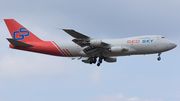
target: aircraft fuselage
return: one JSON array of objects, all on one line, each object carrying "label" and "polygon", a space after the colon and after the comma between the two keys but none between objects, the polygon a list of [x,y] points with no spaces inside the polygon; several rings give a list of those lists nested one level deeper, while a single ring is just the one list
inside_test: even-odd
[{"label": "aircraft fuselage", "polygon": [[[159,53],[167,51],[172,49],[177,46],[176,45],[175,43],[161,36],[157,35],[153,35],[149,36],[142,36],[134,37],[119,39],[105,39],[101,41],[111,44],[111,46],[121,46],[128,49],[128,51],[114,53],[109,51],[105,51],[103,54],[103,56],[120,56],[129,55],[144,54],[148,54]],[[12,48],[29,51],[35,52],[52,55],[58,56],[71,57],[87,57],[85,53],[81,53],[79,52],[83,52],[84,47],[82,47],[76,44],[71,41],[61,42],[47,41],[43,41],[45,42],[26,42],[29,44],[34,45],[34,47],[25,48],[19,47],[9,46]]]}]

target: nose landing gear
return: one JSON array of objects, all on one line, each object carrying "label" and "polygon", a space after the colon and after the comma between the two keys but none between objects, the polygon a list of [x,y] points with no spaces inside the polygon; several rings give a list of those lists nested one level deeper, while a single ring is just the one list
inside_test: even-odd
[{"label": "nose landing gear", "polygon": [[161,57],[158,57],[157,60],[160,61],[161,59]]},{"label": "nose landing gear", "polygon": [[157,60],[160,61],[161,59],[160,55],[162,54],[160,53],[158,53],[158,57]]}]

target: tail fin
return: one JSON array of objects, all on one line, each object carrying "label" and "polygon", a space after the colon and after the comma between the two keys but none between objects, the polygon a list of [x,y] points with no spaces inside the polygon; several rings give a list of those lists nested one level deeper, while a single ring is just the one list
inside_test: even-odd
[{"label": "tail fin", "polygon": [[24,27],[13,19],[4,19],[4,20],[9,31],[13,39],[23,42],[38,42],[43,40],[40,39],[31,32]]}]

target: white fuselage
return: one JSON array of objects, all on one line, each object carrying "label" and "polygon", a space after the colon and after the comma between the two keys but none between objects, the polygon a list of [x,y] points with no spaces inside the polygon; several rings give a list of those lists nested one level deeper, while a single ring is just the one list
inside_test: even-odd
[{"label": "white fuselage", "polygon": [[[176,47],[177,45],[173,42],[159,35],[152,35],[150,36],[142,36],[134,37],[119,39],[106,39],[102,40],[103,42],[111,44],[111,47],[115,47],[120,46],[124,48],[128,49],[128,51],[114,53],[109,51],[104,51],[106,52],[102,53],[104,57],[115,56],[133,55],[140,54],[148,54],[159,53],[167,51],[172,49]],[[68,49],[73,56],[76,57],[86,57],[86,55],[87,54],[83,53],[83,49],[86,47],[82,47],[78,45],[71,41],[72,42],[56,42],[58,46],[62,49]]]}]

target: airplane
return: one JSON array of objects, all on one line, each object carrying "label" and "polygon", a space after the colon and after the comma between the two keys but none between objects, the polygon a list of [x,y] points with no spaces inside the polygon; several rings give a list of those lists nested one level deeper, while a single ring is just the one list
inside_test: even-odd
[{"label": "airplane", "polygon": [[4,20],[9,31],[12,37],[13,38],[7,38],[7,39],[10,43],[10,48],[15,49],[33,52],[51,55],[64,57],[68,57],[81,59],[83,57],[87,59],[82,59],[82,62],[90,64],[95,64],[96,62],[99,67],[103,60],[107,62],[116,62],[117,60],[117,56],[123,56],[138,55],[153,54],[158,53],[158,58],[156,59],[160,62],[161,58],[160,56],[162,52],[168,51],[176,47],[177,45],[173,42],[160,35],[156,35],[140,36],[133,37],[120,39],[98,39],[89,37],[74,30],[70,29],[61,29],[64,31],[68,34],[73,37],[72,41],[65,42],[45,41],[42,40],[36,36],[31,32],[16,21],[13,19],[4,19]]}]

